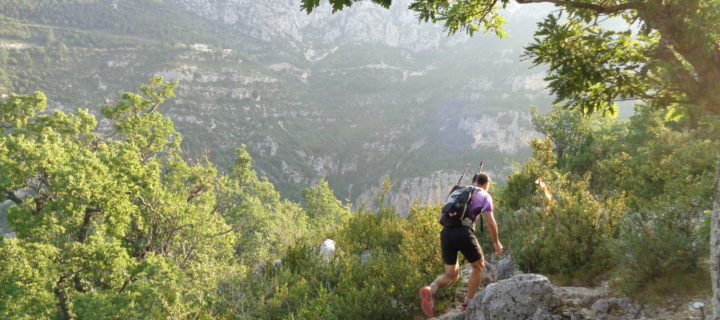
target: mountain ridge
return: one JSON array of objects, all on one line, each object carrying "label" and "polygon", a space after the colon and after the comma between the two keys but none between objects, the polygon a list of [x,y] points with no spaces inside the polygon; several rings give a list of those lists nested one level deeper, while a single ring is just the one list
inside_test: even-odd
[{"label": "mountain ridge", "polygon": [[[377,190],[382,177],[388,174],[398,187],[395,205],[406,208],[416,196],[399,191],[415,181],[433,181],[438,172],[454,172],[466,162],[486,158],[489,171],[498,177],[509,171],[511,159],[518,160],[528,156],[527,140],[533,136],[526,107],[530,104],[550,101],[537,70],[526,70],[530,65],[513,63],[520,50],[512,47],[518,42],[458,35],[448,38],[438,25],[421,24],[397,2],[389,11],[367,3],[354,6],[352,10],[331,16],[327,5],[309,16],[290,1],[253,2],[249,1],[208,1],[168,0],[161,5],[135,0],[127,2],[95,1],[86,5],[111,17],[124,17],[147,8],[145,15],[153,16],[158,8],[171,7],[170,13],[194,28],[192,34],[174,33],[174,25],[139,36],[148,42],[133,42],[138,33],[121,21],[103,23],[82,33],[51,24],[44,29],[29,29],[29,38],[5,33],[0,38],[34,45],[33,49],[10,49],[9,77],[35,71],[48,73],[33,80],[1,82],[9,89],[46,90],[56,103],[51,108],[68,110],[79,107],[92,108],[117,98],[120,91],[131,91],[154,73],[179,82],[177,97],[162,107],[183,134],[191,157],[208,156],[223,169],[231,163],[234,149],[244,143],[256,157],[258,171],[274,182],[285,195],[297,200],[301,189],[320,178],[327,178],[339,197],[356,201]],[[32,13],[15,14],[5,5],[0,12],[9,30],[27,28],[11,24],[8,19],[43,24],[48,12],[35,17]],[[93,26],[94,20],[84,21],[65,8],[46,6],[72,18],[67,24],[75,28]],[[422,187],[422,201],[434,202],[440,199],[428,196],[446,187],[433,182]],[[416,27],[409,37],[385,30]],[[66,55],[37,63],[60,50],[66,45]],[[506,121],[508,108],[515,120]],[[32,51],[30,62],[21,56]],[[220,18],[217,12],[235,15]],[[72,6],[86,8],[77,1]]]}]

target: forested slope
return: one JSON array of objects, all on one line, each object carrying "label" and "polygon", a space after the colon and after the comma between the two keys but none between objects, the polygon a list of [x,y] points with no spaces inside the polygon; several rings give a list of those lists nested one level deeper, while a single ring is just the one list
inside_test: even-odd
[{"label": "forested slope", "polygon": [[[236,143],[245,143],[257,160],[257,168],[292,199],[300,199],[302,189],[324,176],[341,197],[368,204],[385,174],[397,181],[391,202],[406,209],[413,200],[435,201],[465,162],[485,159],[489,170],[501,177],[508,173],[510,160],[528,157],[526,143],[533,135],[526,106],[548,100],[539,70],[528,70],[528,63],[517,63],[521,45],[528,41],[536,11],[516,11],[516,20],[529,20],[511,33],[511,40],[504,42],[488,37],[478,41],[460,36],[448,38],[441,29],[431,25],[418,25],[412,15],[404,14],[402,2],[395,5],[391,14],[374,5],[362,6],[329,22],[322,21],[331,14],[328,6],[323,13],[308,15],[300,10],[298,3],[241,1],[200,2],[135,0],[131,1],[5,1],[0,8],[2,28],[0,36],[0,93],[30,93],[41,88],[51,99],[50,108],[68,111],[83,107],[96,114],[101,105],[158,73],[171,80],[179,80],[178,96],[165,111],[185,136],[184,142],[190,157],[208,156],[224,171],[232,165]],[[401,35],[404,30],[415,32],[414,36]]]}]

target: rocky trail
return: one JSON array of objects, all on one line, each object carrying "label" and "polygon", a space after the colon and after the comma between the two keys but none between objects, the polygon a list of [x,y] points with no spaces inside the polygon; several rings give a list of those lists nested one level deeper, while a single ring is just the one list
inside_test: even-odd
[{"label": "rocky trail", "polygon": [[620,319],[678,319],[687,320],[704,319],[709,307],[706,300],[675,297],[668,299],[668,304],[664,307],[656,307],[644,306],[627,297],[615,294],[605,285],[595,288],[554,286],[547,277],[539,274],[527,274],[517,270],[510,257],[486,262],[486,272],[484,276],[483,285],[465,312],[459,311],[459,303],[463,300],[465,287],[470,270],[469,265],[462,266],[462,289],[457,292],[456,303],[451,310],[435,310],[439,316],[431,319],[444,320],[488,320],[492,319],[547,320]]}]

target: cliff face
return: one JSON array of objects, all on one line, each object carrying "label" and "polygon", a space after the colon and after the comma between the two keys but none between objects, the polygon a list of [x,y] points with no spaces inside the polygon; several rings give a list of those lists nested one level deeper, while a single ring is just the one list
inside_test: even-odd
[{"label": "cliff face", "polygon": [[[512,172],[512,167],[504,162],[497,163],[487,162],[495,154],[499,153],[511,156],[518,156],[527,146],[531,139],[539,137],[539,133],[531,129],[530,120],[530,114],[526,112],[507,111],[492,113],[483,113],[473,116],[465,116],[460,120],[458,128],[461,133],[470,137],[470,141],[460,146],[464,149],[456,152],[477,155],[476,158],[466,160],[473,166],[461,183],[469,185],[473,170],[477,170],[477,164],[479,160],[486,160],[487,165],[484,171],[490,175],[493,180],[504,182],[506,176]],[[444,202],[451,187],[456,184],[461,174],[464,163],[459,155],[455,161],[451,159],[445,164],[449,167],[456,167],[430,172],[419,172],[419,175],[405,179],[393,180],[394,187],[387,200],[392,205],[405,215],[414,203],[423,204],[438,204]],[[366,189],[358,196],[356,204],[364,203],[369,205],[373,204],[374,196],[380,192],[382,183],[382,178]],[[429,152],[427,156],[432,156]]]},{"label": "cliff face", "polygon": [[468,117],[461,120],[459,127],[467,132],[474,140],[472,144],[472,148],[484,147],[498,150],[503,153],[514,154],[526,146],[531,139],[540,135],[530,128],[531,120],[530,114],[526,112],[509,111],[493,114],[482,114],[478,117]]},{"label": "cliff face", "polygon": [[[192,158],[207,155],[223,169],[232,165],[234,149],[245,143],[254,157],[256,170],[270,178],[285,195],[298,199],[301,189],[319,178],[326,178],[338,197],[358,202],[374,198],[383,176],[389,175],[395,187],[391,192],[390,202],[404,208],[417,199],[422,203],[441,202],[465,163],[485,159],[496,180],[502,181],[511,160],[520,160],[528,155],[527,141],[535,135],[531,128],[527,106],[550,104],[540,70],[529,70],[529,64],[518,60],[543,8],[510,6],[505,13],[511,22],[510,39],[499,40],[487,35],[470,38],[462,34],[448,37],[438,25],[418,23],[413,13],[406,9],[411,0],[395,1],[389,10],[366,2],[357,2],[350,9],[334,14],[326,3],[310,16],[300,9],[298,0],[168,0],[145,9],[150,17],[168,14],[154,11],[159,6],[178,16],[168,18],[168,40],[121,33],[131,26],[120,26],[113,35],[104,26],[82,32],[104,40],[69,44],[71,54],[40,66],[19,63],[5,70],[19,74],[33,70],[50,70],[31,87],[47,91],[53,108],[69,110],[79,107],[96,108],[104,103],[116,101],[121,91],[135,91],[138,84],[155,74],[180,82],[174,98],[160,108],[174,121]],[[58,43],[79,37],[64,28],[53,43],[32,40],[40,37],[12,41],[23,46],[11,49],[11,58],[34,48],[43,48],[44,52],[59,52]],[[96,9],[122,13],[130,8],[119,1],[99,4]],[[195,27],[193,37],[173,33],[175,20]],[[0,37],[0,43],[11,41]],[[82,22],[82,16],[72,18]],[[0,88],[13,85],[2,83]]]},{"label": "cliff face", "polygon": [[468,37],[460,36],[449,38],[437,25],[427,24],[419,25],[413,13],[407,10],[410,0],[394,1],[389,10],[368,2],[357,2],[349,9],[333,14],[331,6],[325,3],[311,14],[307,14],[300,9],[299,1],[283,0],[267,0],[263,1],[245,0],[174,0],[179,4],[200,16],[210,20],[219,21],[247,35],[266,42],[283,41],[289,42],[292,46],[304,51],[306,59],[310,61],[321,59],[327,52],[336,46],[368,42],[382,44],[389,47],[409,50],[414,52],[438,48],[443,44],[468,41]]},{"label": "cliff face", "polygon": [[[331,6],[326,2],[309,14],[300,9],[300,1],[290,0],[170,0],[191,12],[208,20],[221,22],[246,35],[267,42],[281,41],[288,42],[293,47],[305,50],[305,57],[311,61],[322,57],[328,52],[315,52],[314,49],[329,48],[360,43],[377,43],[393,48],[408,50],[415,53],[430,50],[456,46],[473,40],[462,34],[449,36],[439,24],[419,23],[415,13],[407,9],[413,0],[394,0],[388,10],[370,2],[356,1],[351,7],[333,14]],[[525,25],[534,26],[533,22],[545,16],[552,7],[548,5],[540,5],[532,7],[511,3],[504,11],[504,16],[514,22],[526,21]]]}]

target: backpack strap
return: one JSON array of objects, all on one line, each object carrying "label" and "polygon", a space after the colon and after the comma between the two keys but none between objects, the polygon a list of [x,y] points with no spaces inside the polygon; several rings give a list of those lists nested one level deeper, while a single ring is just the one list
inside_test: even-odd
[{"label": "backpack strap", "polygon": [[470,191],[470,195],[468,198],[467,202],[465,203],[463,211],[460,218],[461,223],[463,223],[464,219],[466,216],[467,211],[468,211],[470,206],[472,202],[472,200],[477,190],[478,189],[474,186],[471,186],[472,190]]},{"label": "backpack strap", "polygon": [[479,215],[480,215],[479,220],[480,218],[480,233],[483,234],[484,232],[484,226],[483,222],[484,218],[482,215],[483,211],[481,211]]}]

